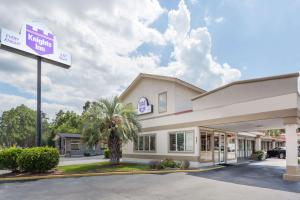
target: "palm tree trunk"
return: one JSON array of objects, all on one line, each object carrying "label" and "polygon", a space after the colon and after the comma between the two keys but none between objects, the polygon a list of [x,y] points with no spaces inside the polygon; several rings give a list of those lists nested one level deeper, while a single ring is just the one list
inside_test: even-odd
[{"label": "palm tree trunk", "polygon": [[108,139],[108,145],[110,153],[110,158],[111,164],[115,165],[120,163],[120,153],[121,155],[120,151],[121,153],[120,146],[120,138],[116,135],[114,131],[112,131]]}]

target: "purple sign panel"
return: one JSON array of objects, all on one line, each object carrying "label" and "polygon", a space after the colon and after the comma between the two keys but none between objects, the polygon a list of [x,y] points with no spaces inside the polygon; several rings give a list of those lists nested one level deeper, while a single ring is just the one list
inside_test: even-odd
[{"label": "purple sign panel", "polygon": [[145,98],[141,98],[138,104],[138,108],[141,113],[144,113],[146,109],[146,108],[148,105],[147,100]]},{"label": "purple sign panel", "polygon": [[148,99],[144,97],[141,97],[139,101],[138,102],[138,107],[137,105],[138,109],[137,110],[138,114],[142,114],[151,113],[152,111],[152,105],[149,105]]},{"label": "purple sign panel", "polygon": [[49,33],[45,34],[44,31],[40,30],[41,29],[34,30],[33,27],[27,24],[26,27],[26,45],[38,54],[40,55],[53,54],[54,44],[53,39],[54,41],[54,37],[53,34]]}]

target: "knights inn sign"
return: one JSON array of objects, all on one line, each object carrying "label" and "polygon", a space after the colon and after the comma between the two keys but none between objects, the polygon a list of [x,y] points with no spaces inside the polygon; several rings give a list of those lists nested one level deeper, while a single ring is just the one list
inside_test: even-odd
[{"label": "knights inn sign", "polygon": [[34,22],[29,23],[25,23],[22,27],[20,34],[3,28],[0,29],[0,49],[8,51],[22,55],[28,57],[33,58],[37,60],[37,107],[36,130],[36,145],[39,146],[41,145],[41,82],[41,61],[48,63],[56,65],[67,69],[71,67],[71,54],[63,51],[59,49],[57,43],[55,35],[45,26],[41,24]]},{"label": "knights inn sign", "polygon": [[154,112],[153,111],[153,105],[150,105],[147,98],[145,97],[141,97],[138,102],[137,114],[140,115],[150,113]]}]

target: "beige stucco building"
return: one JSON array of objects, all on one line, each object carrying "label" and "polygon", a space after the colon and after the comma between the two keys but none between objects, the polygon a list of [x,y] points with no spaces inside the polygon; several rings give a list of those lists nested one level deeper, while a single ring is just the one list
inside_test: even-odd
[{"label": "beige stucco building", "polygon": [[137,109],[142,126],[142,131],[139,136],[137,143],[128,143],[123,145],[123,156],[128,158],[155,159],[172,158],[176,160],[190,160],[196,165],[206,165],[237,162],[239,158],[249,157],[255,150],[268,149],[283,145],[282,139],[268,138],[261,134],[261,130],[276,128],[284,128],[286,132],[287,160],[287,172],[284,176],[285,179],[300,179],[297,152],[297,130],[299,122],[299,73],[292,74],[239,81],[231,83],[208,92],[202,89],[176,78],[146,74],[140,74],[120,96],[121,101],[133,104]]}]

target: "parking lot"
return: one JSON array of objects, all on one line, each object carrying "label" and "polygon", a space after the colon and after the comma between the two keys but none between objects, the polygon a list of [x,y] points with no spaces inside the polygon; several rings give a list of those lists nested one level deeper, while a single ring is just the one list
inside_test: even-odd
[{"label": "parking lot", "polygon": [[300,200],[300,183],[283,181],[282,174],[284,172],[285,160],[273,159],[269,159],[263,162],[231,166],[218,170],[199,173],[181,173],[158,175],[151,174],[139,175],[104,176],[75,178],[55,179],[43,180],[24,182],[4,183],[0,184],[0,199],[6,200],[45,199],[68,199],[72,200],[83,199],[116,199],[120,200],[125,199],[170,199],[174,200],[185,199],[199,199],[208,200],[223,199],[264,200],[268,199],[273,200],[289,200]]}]

